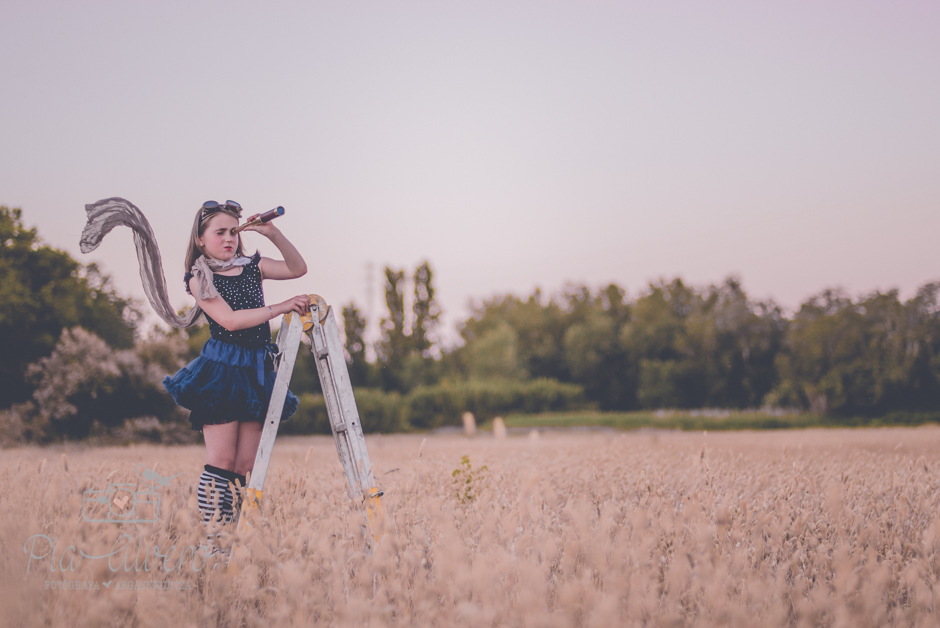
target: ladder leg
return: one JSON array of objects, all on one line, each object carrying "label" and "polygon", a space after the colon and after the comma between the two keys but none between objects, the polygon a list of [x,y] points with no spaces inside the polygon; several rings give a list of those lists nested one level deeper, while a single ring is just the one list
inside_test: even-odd
[{"label": "ladder leg", "polygon": [[347,368],[342,344],[332,309],[320,300],[316,303],[312,299],[311,311],[315,321],[310,331],[312,347],[340,462],[343,467],[351,497],[365,504],[369,528],[375,541],[381,536],[382,513],[379,498],[384,493],[376,485]]},{"label": "ladder leg", "polygon": [[303,324],[299,316],[283,319],[278,335],[279,354],[276,377],[255,460],[242,505],[241,513],[243,518],[239,525],[249,528],[252,515],[258,511],[271,456],[299,347]]}]

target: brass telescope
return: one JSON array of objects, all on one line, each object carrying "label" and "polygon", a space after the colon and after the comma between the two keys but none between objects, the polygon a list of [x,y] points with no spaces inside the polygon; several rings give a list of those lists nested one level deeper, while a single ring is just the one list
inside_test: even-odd
[{"label": "brass telescope", "polygon": [[281,205],[276,208],[268,211],[262,214],[255,219],[237,227],[232,232],[236,234],[249,227],[268,222],[285,214],[285,210]]}]

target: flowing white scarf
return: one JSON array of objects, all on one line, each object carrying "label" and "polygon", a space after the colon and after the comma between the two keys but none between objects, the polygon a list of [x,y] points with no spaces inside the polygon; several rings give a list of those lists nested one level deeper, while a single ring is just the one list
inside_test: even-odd
[{"label": "flowing white scarf", "polygon": [[[188,312],[186,317],[180,317],[170,305],[161,257],[152,228],[142,212],[134,205],[125,199],[113,197],[84,206],[89,218],[81,236],[80,245],[82,253],[90,253],[98,247],[105,236],[116,226],[126,226],[132,229],[138,257],[143,289],[151,305],[161,319],[171,326],[180,328],[192,326],[204,312],[197,306]],[[206,300],[220,295],[211,281],[214,272],[250,263],[250,258],[240,256],[225,262],[203,256],[197,259],[191,271],[197,282],[195,297],[199,300]]]}]

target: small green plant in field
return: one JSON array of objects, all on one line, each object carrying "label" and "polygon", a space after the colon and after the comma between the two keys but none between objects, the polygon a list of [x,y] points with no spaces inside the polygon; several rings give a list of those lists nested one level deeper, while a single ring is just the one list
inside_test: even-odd
[{"label": "small green plant in field", "polygon": [[466,504],[475,500],[479,493],[486,476],[487,466],[485,465],[475,470],[473,469],[468,454],[461,457],[461,466],[454,470],[452,473],[453,480],[456,486],[456,493],[458,500],[462,503]]}]

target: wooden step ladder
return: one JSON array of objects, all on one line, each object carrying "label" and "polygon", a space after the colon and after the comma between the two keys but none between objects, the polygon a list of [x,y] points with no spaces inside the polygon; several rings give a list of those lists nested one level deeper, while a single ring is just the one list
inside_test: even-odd
[{"label": "wooden step ladder", "polygon": [[311,340],[311,350],[314,356],[337,452],[347,481],[351,498],[365,506],[369,530],[373,544],[380,537],[382,513],[380,499],[383,493],[376,485],[346,364],[344,350],[332,309],[319,295],[310,295],[310,313],[302,316],[292,312],[285,315],[280,326],[276,342],[279,352],[275,365],[276,377],[253,469],[250,475],[240,513],[238,526],[244,529],[252,528],[259,516],[263,488],[302,334],[307,333]]}]

